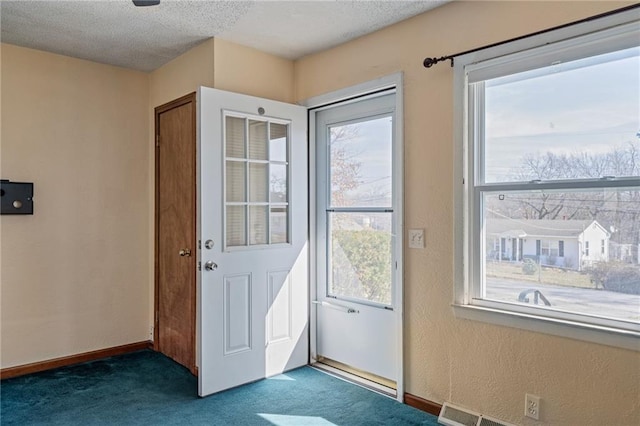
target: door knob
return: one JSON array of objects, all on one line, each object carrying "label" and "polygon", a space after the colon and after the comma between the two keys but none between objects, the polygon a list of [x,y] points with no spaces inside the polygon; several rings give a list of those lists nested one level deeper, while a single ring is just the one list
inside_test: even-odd
[{"label": "door knob", "polygon": [[205,270],[209,271],[213,271],[217,269],[218,265],[212,261],[207,261],[204,266],[205,266]]},{"label": "door knob", "polygon": [[180,249],[179,251],[179,255],[183,257],[190,257],[191,255],[191,250],[189,249]]}]

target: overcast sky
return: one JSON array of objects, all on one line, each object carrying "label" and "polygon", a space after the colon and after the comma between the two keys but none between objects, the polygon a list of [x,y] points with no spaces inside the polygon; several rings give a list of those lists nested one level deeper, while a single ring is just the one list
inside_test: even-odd
[{"label": "overcast sky", "polygon": [[506,180],[525,154],[597,152],[601,153],[636,139],[636,135],[640,130],[640,47],[598,57],[607,61],[592,58],[547,67],[543,73],[539,70],[523,73],[523,78],[495,79],[486,83],[486,152],[487,182]]},{"label": "overcast sky", "polygon": [[[360,185],[352,194],[356,198],[363,200],[364,205],[371,206],[390,206],[392,171],[392,118],[387,116],[347,125],[355,127],[354,136],[348,142],[343,145],[350,159],[360,164],[360,172],[358,178]],[[384,194],[389,198],[382,197]],[[376,195],[372,198],[372,193]]]}]

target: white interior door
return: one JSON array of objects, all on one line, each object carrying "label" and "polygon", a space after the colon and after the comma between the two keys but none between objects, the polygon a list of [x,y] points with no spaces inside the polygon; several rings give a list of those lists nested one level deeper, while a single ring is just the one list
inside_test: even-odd
[{"label": "white interior door", "polygon": [[201,240],[198,304],[199,394],[203,396],[305,365],[308,361],[308,226],[306,109],[298,106],[202,87],[198,92],[199,148],[199,236]]},{"label": "white interior door", "polygon": [[332,106],[316,112],[316,250],[317,254],[316,291],[316,341],[314,359],[332,364],[339,363],[359,371],[375,375],[395,387],[398,382],[399,366],[398,333],[401,317],[398,310],[397,267],[401,251],[396,237],[401,233],[398,217],[400,197],[398,193],[399,153],[395,146],[395,92],[339,106]]}]

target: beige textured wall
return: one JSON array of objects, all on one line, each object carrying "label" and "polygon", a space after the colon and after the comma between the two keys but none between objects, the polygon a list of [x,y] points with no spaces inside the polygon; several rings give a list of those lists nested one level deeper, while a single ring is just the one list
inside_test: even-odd
[{"label": "beige textured wall", "polygon": [[221,39],[215,39],[215,79],[213,88],[219,89],[286,102],[294,102],[294,65],[293,61],[276,57],[266,53]]},{"label": "beige textured wall", "polygon": [[293,61],[280,58],[257,50],[220,39],[209,39],[149,74],[149,105],[153,108],[196,90],[199,85],[292,103],[294,99]]},{"label": "beige textured wall", "polygon": [[197,90],[198,85],[213,87],[214,81],[214,39],[209,39],[159,68],[149,74],[149,101],[152,115],[154,108],[170,101]]},{"label": "beige textured wall", "polygon": [[405,250],[405,350],[406,392],[437,402],[449,401],[518,424],[530,425],[535,423],[523,417],[525,392],[542,396],[541,425],[640,425],[640,353],[632,351],[454,318],[451,305],[453,298],[453,201],[452,71],[447,62],[428,70],[421,65],[424,57],[450,54],[562,24],[623,6],[612,2],[456,2],[338,47],[295,62],[296,99],[300,100],[400,71],[404,71],[405,155],[405,227],[426,229],[426,250]]},{"label": "beige textured wall", "polygon": [[149,269],[148,244],[148,128],[147,124],[148,88],[147,74],[9,45],[2,45],[2,142],[0,154],[3,179],[34,182],[35,215],[31,216],[1,216],[2,231],[1,242],[2,267],[1,274],[2,309],[1,314],[2,368],[150,339],[147,317],[150,303],[148,296]]}]

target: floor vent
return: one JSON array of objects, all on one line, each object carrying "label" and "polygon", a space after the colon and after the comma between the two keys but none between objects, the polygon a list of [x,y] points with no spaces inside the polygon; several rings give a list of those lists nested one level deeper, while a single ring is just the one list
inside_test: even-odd
[{"label": "floor vent", "polygon": [[438,418],[438,423],[448,426],[515,426],[515,425],[493,418],[475,413],[463,408],[445,402],[442,407],[440,414]]},{"label": "floor vent", "polygon": [[516,426],[512,424],[498,419],[497,419],[482,415],[477,424],[477,426]]},{"label": "floor vent", "polygon": [[442,407],[438,420],[438,423],[449,426],[476,426],[480,420],[481,416],[479,414],[471,412],[465,409],[450,404],[445,402]]}]

